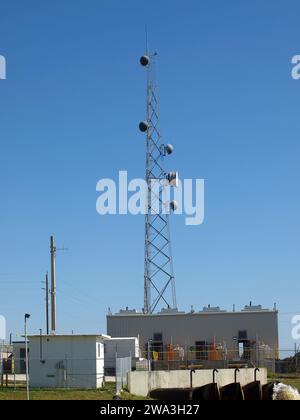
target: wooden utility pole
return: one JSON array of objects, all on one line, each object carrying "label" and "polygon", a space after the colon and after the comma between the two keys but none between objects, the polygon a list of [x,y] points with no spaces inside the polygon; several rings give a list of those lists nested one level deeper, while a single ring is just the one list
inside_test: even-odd
[{"label": "wooden utility pole", "polygon": [[46,274],[46,289],[45,287],[46,293],[46,330],[48,336],[49,334],[49,286],[48,271]]},{"label": "wooden utility pole", "polygon": [[56,332],[56,284],[55,265],[56,249],[55,245],[54,236],[51,236],[50,241],[51,266],[51,330],[54,335]]}]

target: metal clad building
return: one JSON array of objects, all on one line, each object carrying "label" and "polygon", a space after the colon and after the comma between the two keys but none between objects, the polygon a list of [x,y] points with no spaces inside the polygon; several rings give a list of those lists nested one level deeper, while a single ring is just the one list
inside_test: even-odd
[{"label": "metal clad building", "polygon": [[132,360],[139,358],[139,342],[137,337],[109,337],[105,340],[104,347],[104,358],[105,362],[104,367],[105,371],[105,375],[115,375],[116,371],[116,358],[122,358],[131,357]]},{"label": "metal clad building", "polygon": [[218,308],[206,308],[201,312],[192,312],[188,313],[172,311],[163,311],[157,314],[145,314],[132,311],[122,311],[118,314],[107,316],[107,333],[112,336],[124,337],[129,336],[139,336],[141,349],[146,351],[148,343],[150,347],[159,353],[158,358],[162,360],[173,358],[168,353],[171,348],[179,347],[189,354],[185,354],[185,358],[196,359],[212,360],[210,350],[216,352],[219,348],[220,354],[214,356],[215,360],[227,358],[227,360],[250,359],[249,352],[255,353],[256,359],[259,357],[258,353],[262,348],[275,356],[278,350],[278,310],[265,310],[258,306],[249,306],[239,312],[230,312],[222,311]]},{"label": "metal clad building", "polygon": [[105,337],[98,335],[36,335],[29,337],[29,362],[30,384],[32,388],[70,388],[95,389],[103,386],[104,378],[104,343]]}]

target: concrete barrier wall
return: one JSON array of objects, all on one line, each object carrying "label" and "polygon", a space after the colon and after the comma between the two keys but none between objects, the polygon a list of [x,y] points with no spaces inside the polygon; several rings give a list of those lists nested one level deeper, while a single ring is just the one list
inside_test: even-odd
[{"label": "concrete barrier wall", "polygon": [[[144,371],[136,371],[128,373],[128,386],[130,393],[134,395],[146,397],[150,390],[164,388],[183,388],[190,387],[190,370],[174,370],[172,371],[154,371],[150,372]],[[197,387],[205,385],[212,382],[212,370],[198,370],[193,375],[193,387]],[[224,386],[230,383],[234,382],[234,369],[220,369],[218,374],[216,372],[216,381],[220,387]],[[248,369],[241,369],[237,374],[237,380],[243,386],[253,381],[254,379],[254,368]],[[257,380],[261,381],[263,385],[267,383],[267,369],[260,369],[260,372],[257,372]]]}]

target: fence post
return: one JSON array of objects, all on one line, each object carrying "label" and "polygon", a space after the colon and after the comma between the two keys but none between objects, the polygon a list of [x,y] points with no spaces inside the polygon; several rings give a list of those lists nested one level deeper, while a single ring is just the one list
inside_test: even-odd
[{"label": "fence post", "polygon": [[117,346],[116,344],[115,360],[115,391],[117,395],[118,393],[118,365],[117,350]]},{"label": "fence post", "polygon": [[67,353],[65,356],[65,367],[64,371],[65,379],[64,377],[65,381],[65,388],[68,388],[68,364]]}]

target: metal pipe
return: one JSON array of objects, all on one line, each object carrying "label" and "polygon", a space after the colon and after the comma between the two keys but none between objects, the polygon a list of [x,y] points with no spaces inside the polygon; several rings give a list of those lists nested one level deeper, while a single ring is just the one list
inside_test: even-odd
[{"label": "metal pipe", "polygon": [[25,323],[24,327],[25,331],[25,356],[26,374],[26,386],[27,400],[31,399],[30,398],[29,391],[29,370],[28,355],[28,351],[27,332],[27,321],[30,317],[30,314],[25,314]]},{"label": "metal pipe", "polygon": [[214,369],[213,372],[213,383],[215,384],[216,383],[215,378],[215,374],[220,372],[217,370],[219,369]]},{"label": "metal pipe", "polygon": [[190,388],[194,387],[193,386],[193,380],[192,379],[193,373],[197,372],[196,371],[195,369],[191,369],[190,372]]},{"label": "metal pipe", "polygon": [[48,271],[46,274],[46,332],[48,336],[49,334],[49,286]]},{"label": "metal pipe", "polygon": [[257,372],[260,372],[260,369],[259,368],[255,368],[254,373],[254,380],[257,381]]},{"label": "metal pipe", "polygon": [[235,377],[235,383],[237,383],[237,373],[240,372],[240,369],[238,368],[235,369],[235,374],[234,379]]},{"label": "metal pipe", "polygon": [[148,372],[152,371],[151,370],[151,352],[152,344],[152,340],[148,340],[147,349],[148,365]]},{"label": "metal pipe", "polygon": [[55,334],[56,330],[56,288],[55,267],[55,261],[56,249],[55,245],[54,236],[51,236],[50,241],[51,266],[51,329],[53,334]]},{"label": "metal pipe", "polygon": [[40,331],[40,362],[44,361],[43,360],[43,354],[42,339],[42,329],[38,330]]}]

